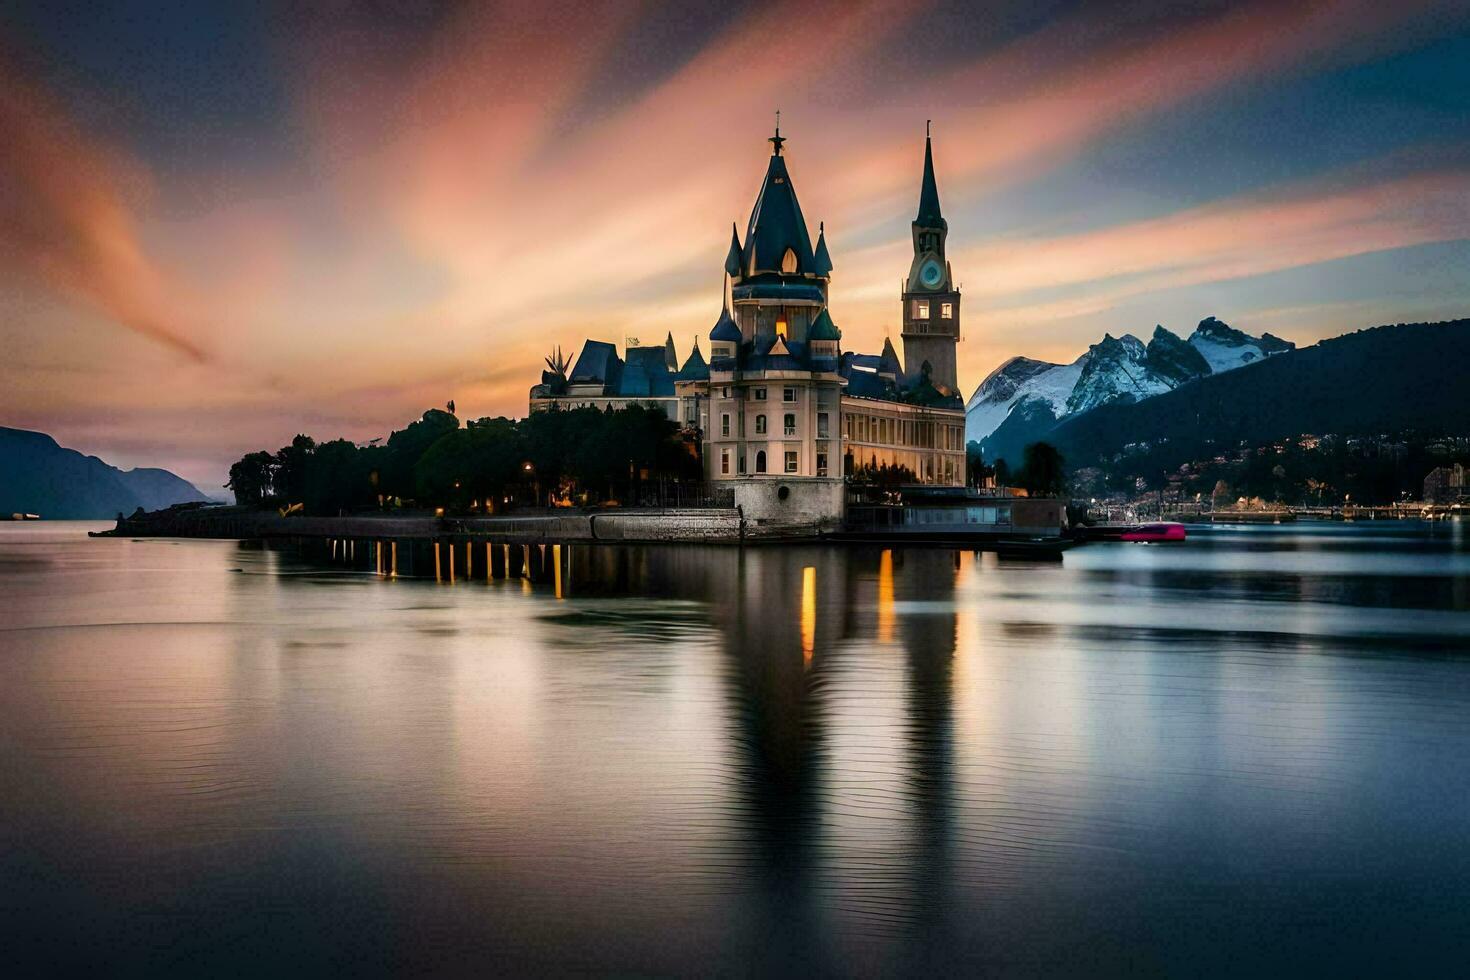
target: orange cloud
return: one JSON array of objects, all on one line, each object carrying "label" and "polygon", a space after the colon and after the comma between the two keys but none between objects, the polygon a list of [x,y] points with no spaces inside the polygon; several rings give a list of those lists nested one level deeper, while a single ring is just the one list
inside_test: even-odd
[{"label": "orange cloud", "polygon": [[6,267],[39,278],[68,300],[84,302],[117,322],[196,361],[205,360],[205,352],[174,317],[167,277],[152,263],[140,241],[130,201],[143,197],[148,182],[140,170],[117,154],[84,137],[43,91],[0,65],[0,186],[0,254]]}]

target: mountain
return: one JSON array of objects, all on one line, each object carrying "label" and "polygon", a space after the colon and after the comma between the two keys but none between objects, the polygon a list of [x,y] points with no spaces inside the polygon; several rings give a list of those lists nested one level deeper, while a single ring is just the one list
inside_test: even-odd
[{"label": "mountain", "polygon": [[22,512],[35,513],[50,519],[109,519],[120,512],[130,514],[139,507],[152,511],[183,502],[203,501],[207,499],[197,488],[165,469],[144,468],[122,471],[101,460],[58,445],[52,437],[38,432],[0,427],[0,515]]},{"label": "mountain", "polygon": [[1073,363],[1062,365],[1017,356],[1004,363],[979,385],[967,405],[967,440],[980,442],[985,458],[1018,461],[1025,445],[1034,442],[1059,421],[1104,405],[1146,400],[1203,377],[1220,374],[1295,348],[1293,344],[1267,334],[1255,339],[1211,316],[1201,321],[1186,341],[1159,324],[1147,344],[1129,333],[1118,339],[1108,334]]},{"label": "mountain", "polygon": [[1111,459],[1130,445],[1150,446],[1157,465],[1170,467],[1232,450],[1243,442],[1258,445],[1305,434],[1351,436],[1371,436],[1412,430],[1428,434],[1470,434],[1470,394],[1466,387],[1465,365],[1470,363],[1470,318],[1443,323],[1381,326],[1327,340],[1302,350],[1288,349],[1252,364],[1248,369],[1214,374],[1166,393],[1137,402],[1109,404],[1062,420],[1044,435],[1059,448],[1071,466],[1084,466]]}]

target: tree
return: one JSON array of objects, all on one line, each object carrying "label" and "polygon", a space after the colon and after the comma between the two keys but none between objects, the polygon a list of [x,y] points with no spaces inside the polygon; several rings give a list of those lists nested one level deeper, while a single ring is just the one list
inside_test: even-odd
[{"label": "tree", "polygon": [[311,459],[316,447],[315,441],[309,436],[299,433],[289,446],[279,449],[275,456],[276,470],[274,481],[276,494],[284,498],[289,503],[304,501]]},{"label": "tree", "polygon": [[430,409],[404,429],[392,432],[387,443],[387,454],[380,471],[380,484],[384,493],[392,496],[413,497],[416,487],[414,469],[420,458],[443,435],[459,429],[459,420],[454,416],[441,410]]},{"label": "tree", "polygon": [[269,452],[259,451],[246,455],[231,466],[229,482],[224,486],[233,491],[238,505],[247,506],[258,506],[274,492],[275,458]]},{"label": "tree", "polygon": [[1038,442],[1026,446],[1024,452],[1024,464],[1021,476],[1021,486],[1032,496],[1061,496],[1067,492],[1063,458],[1053,445],[1045,442]]},{"label": "tree", "polygon": [[972,440],[966,444],[965,482],[967,486],[978,487],[983,485],[986,472],[983,456],[979,442]]}]

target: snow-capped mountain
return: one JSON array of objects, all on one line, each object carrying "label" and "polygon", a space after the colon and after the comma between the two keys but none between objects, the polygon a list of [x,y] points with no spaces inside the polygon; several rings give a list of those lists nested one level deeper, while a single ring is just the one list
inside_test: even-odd
[{"label": "snow-capped mountain", "polygon": [[1109,403],[1141,400],[1173,389],[1196,378],[1235,369],[1296,346],[1267,333],[1257,339],[1208,316],[1185,341],[1159,325],[1147,344],[1129,333],[1118,339],[1107,335],[1071,364],[1056,364],[1018,356],[1002,364],[979,385],[967,404],[967,440],[980,442],[986,457],[1008,456],[1027,435],[1037,437],[1061,419]]}]

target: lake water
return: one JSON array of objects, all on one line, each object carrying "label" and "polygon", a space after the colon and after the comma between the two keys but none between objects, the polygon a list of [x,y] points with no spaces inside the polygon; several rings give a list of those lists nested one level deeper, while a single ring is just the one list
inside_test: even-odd
[{"label": "lake water", "polygon": [[1089,545],[1048,564],[945,551],[821,547],[569,549],[563,583],[389,580],[244,542],[86,539],[79,524],[0,524],[0,972],[210,975],[571,972],[858,975],[963,969],[1005,975],[1461,974],[1470,942],[1470,527],[1389,523],[1196,531],[1185,546]]}]

